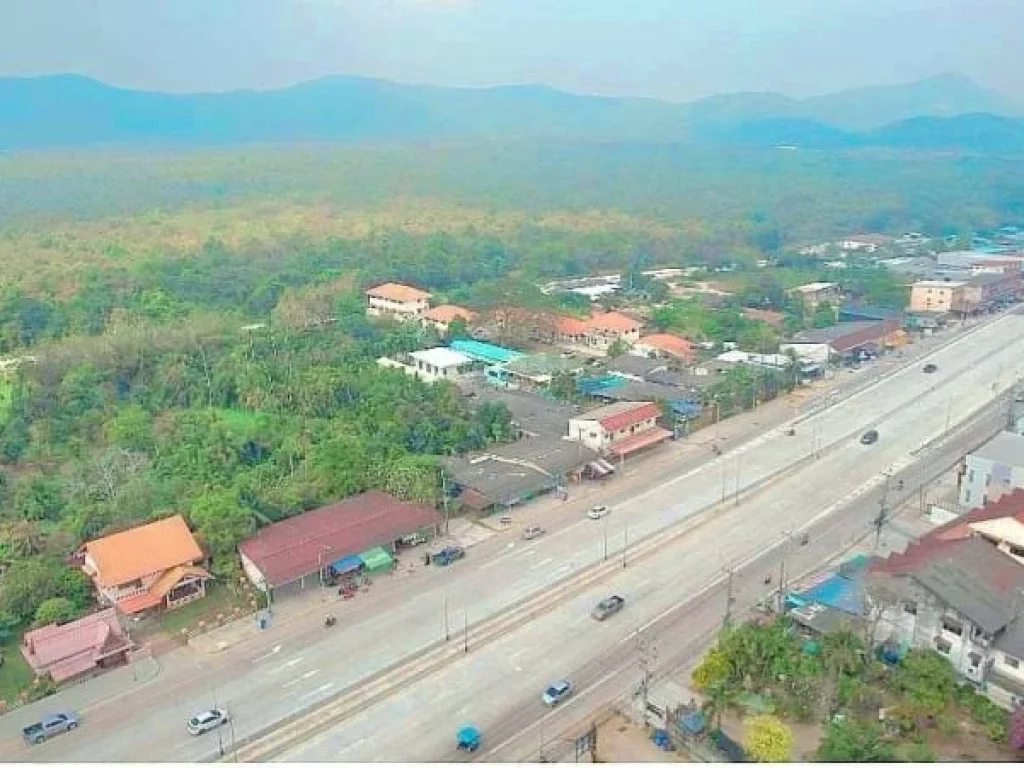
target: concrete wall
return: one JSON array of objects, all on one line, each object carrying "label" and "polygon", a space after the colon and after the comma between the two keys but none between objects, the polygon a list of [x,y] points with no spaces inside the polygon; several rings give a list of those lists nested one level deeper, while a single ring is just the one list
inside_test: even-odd
[{"label": "concrete wall", "polygon": [[380,297],[368,296],[367,314],[374,316],[390,315],[400,318],[409,318],[418,317],[429,309],[429,300],[425,299],[403,302],[399,302]]}]

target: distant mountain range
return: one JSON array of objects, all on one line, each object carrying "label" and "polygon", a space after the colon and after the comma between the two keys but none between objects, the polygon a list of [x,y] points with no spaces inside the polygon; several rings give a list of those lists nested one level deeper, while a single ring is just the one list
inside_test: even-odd
[{"label": "distant mountain range", "polygon": [[205,146],[250,143],[443,141],[465,139],[568,139],[610,141],[692,142],[732,146],[791,146],[808,149],[844,149],[872,146],[905,149],[1024,153],[1024,107],[959,75],[943,75],[904,85],[864,88],[800,100],[773,93],[753,93],[713,96],[686,105],[641,98],[596,97],[571,94],[541,85],[469,89],[411,85],[347,76],[330,77],[272,91],[239,91],[209,94],[172,94],[115,88],[85,77],[62,75],[31,78],[0,78],[0,150],[111,145]]}]

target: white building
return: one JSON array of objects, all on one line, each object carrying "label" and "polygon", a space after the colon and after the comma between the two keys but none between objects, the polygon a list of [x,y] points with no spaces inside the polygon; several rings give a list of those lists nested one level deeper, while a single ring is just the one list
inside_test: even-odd
[{"label": "white building", "polygon": [[389,358],[379,358],[377,362],[383,367],[401,368],[408,373],[427,382],[443,380],[453,381],[475,368],[475,360],[464,353],[445,347],[436,347],[429,349],[412,352],[400,360]]},{"label": "white building", "polygon": [[632,452],[665,440],[672,436],[671,432],[658,426],[657,421],[661,414],[659,404],[651,402],[633,402],[623,401],[599,408],[569,420],[568,437],[594,450],[621,458]]},{"label": "white building", "polygon": [[960,481],[960,505],[968,509],[982,506],[1017,488],[1024,488],[1024,436],[1004,431],[966,457],[963,471]]}]

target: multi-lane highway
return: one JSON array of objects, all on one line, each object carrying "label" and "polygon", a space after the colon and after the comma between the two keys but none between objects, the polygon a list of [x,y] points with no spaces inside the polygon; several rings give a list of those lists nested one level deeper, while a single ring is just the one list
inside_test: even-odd
[{"label": "multi-lane highway", "polygon": [[[413,594],[396,594],[344,619],[336,631],[295,634],[277,643],[273,634],[215,657],[199,659],[185,650],[165,656],[162,674],[150,682],[127,686],[113,698],[90,702],[84,685],[45,702],[46,709],[86,705],[84,725],[76,732],[26,752],[15,736],[32,709],[0,718],[0,750],[6,759],[61,760],[201,760],[217,756],[219,736],[188,737],[183,722],[193,711],[211,705],[214,697],[234,713],[233,741],[240,759],[428,759],[449,755],[452,722],[468,715],[494,733],[538,700],[540,687],[548,677],[572,674],[616,645],[626,646],[635,627],[672,613],[683,600],[714,591],[722,567],[762,555],[782,534],[828,519],[878,485],[883,470],[899,471],[913,463],[915,450],[968,418],[1024,373],[1024,319],[1010,314],[930,355],[939,372],[927,376],[915,363],[824,411],[798,419],[794,437],[778,427],[712,461],[687,469],[616,505],[607,521],[580,520],[530,544],[506,539],[489,547],[490,557],[473,556],[446,572],[422,581]],[[626,613],[598,627],[587,616],[590,604],[612,588],[628,594]],[[857,438],[871,426],[882,435],[876,446],[861,446]],[[617,567],[623,546],[628,543],[626,568]],[[471,650],[462,652],[464,626]],[[397,737],[398,723],[410,728]]]},{"label": "multi-lane highway", "polygon": [[[558,607],[437,673],[417,681],[332,728],[303,736],[303,741],[275,758],[290,761],[369,761],[384,753],[392,760],[455,760],[452,733],[459,722],[471,718],[490,736],[484,758],[507,760],[536,758],[544,721],[549,734],[588,712],[588,696],[598,689],[615,692],[614,680],[619,677],[619,692],[637,677],[635,634],[646,628],[669,655],[705,637],[721,621],[723,601],[706,599],[722,587],[724,566],[737,566],[741,597],[757,594],[758,577],[770,571],[786,549],[794,549],[790,535],[810,530],[816,546],[792,553],[794,568],[836,551],[858,534],[865,534],[879,506],[872,502],[884,486],[886,472],[908,477],[904,493],[911,493],[919,471],[914,462],[950,426],[968,421],[967,428],[944,444],[932,445],[927,465],[949,467],[961,453],[1006,424],[1006,408],[1002,401],[980,414],[994,393],[991,385],[1001,381],[1004,389],[1024,368],[1018,345],[1009,348],[957,350],[958,359],[936,358],[947,373],[941,385],[916,368],[897,379],[911,399],[891,403],[879,389],[863,393],[875,403],[872,410],[865,409],[851,437],[830,448],[821,459],[805,465],[731,505],[685,535],[563,602]],[[697,475],[651,492],[634,503],[662,510],[662,514],[704,503],[715,491]],[[539,699],[546,682],[563,677],[573,679],[584,695],[550,714]],[[626,611],[603,623],[594,622],[588,612],[599,599],[611,593],[623,594],[629,602]],[[875,446],[862,446],[856,438],[870,425],[882,435]],[[781,436],[765,443],[781,456],[788,456],[789,437]],[[843,434],[842,425],[824,427],[833,440]],[[1024,321],[1015,317],[1003,327],[1020,329]],[[631,503],[616,511],[632,515]],[[404,738],[393,738],[399,726]]]}]

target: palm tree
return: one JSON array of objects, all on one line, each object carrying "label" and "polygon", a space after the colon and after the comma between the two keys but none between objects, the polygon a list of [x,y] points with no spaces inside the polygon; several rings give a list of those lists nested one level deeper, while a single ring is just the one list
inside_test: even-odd
[{"label": "palm tree", "polygon": [[9,522],[4,526],[7,539],[8,537],[11,554],[19,559],[32,557],[41,554],[45,546],[45,537],[37,522],[30,520],[14,520]]}]

